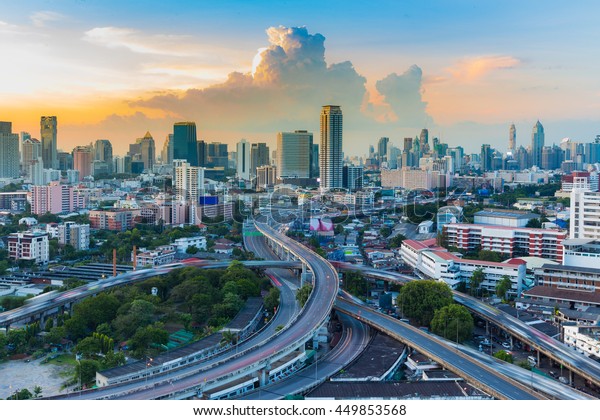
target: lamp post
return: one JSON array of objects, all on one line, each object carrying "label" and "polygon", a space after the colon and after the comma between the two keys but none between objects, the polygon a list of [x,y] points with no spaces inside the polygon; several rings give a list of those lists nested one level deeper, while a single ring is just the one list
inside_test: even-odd
[{"label": "lamp post", "polygon": [[147,385],[149,373],[149,367],[150,367],[153,360],[151,357],[147,356],[146,357],[147,361],[146,362],[146,376],[145,381],[146,385]]},{"label": "lamp post", "polygon": [[82,385],[82,367],[81,360],[82,356],[80,353],[76,353],[76,361],[78,362],[79,366],[79,394],[81,397]]}]

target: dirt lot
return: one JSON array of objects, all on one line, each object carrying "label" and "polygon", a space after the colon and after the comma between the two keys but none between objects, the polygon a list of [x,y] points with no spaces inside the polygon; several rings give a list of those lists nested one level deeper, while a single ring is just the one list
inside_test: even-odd
[{"label": "dirt lot", "polygon": [[42,396],[48,396],[66,392],[59,390],[67,378],[65,375],[69,372],[73,372],[73,367],[67,364],[63,366],[49,363],[41,364],[41,359],[28,362],[21,360],[16,360],[10,361],[0,364],[0,398],[5,399],[15,392],[18,389],[28,388],[33,393],[33,388],[37,385],[42,386]]}]

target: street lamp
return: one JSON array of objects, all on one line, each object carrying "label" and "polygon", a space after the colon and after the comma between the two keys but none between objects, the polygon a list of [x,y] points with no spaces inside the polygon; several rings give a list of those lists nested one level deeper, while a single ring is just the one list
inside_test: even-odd
[{"label": "street lamp", "polygon": [[153,360],[151,357],[147,356],[146,357],[147,361],[146,362],[146,376],[145,381],[146,385],[147,385],[149,373],[149,367],[150,367]]},{"label": "street lamp", "polygon": [[82,385],[82,369],[81,360],[82,356],[81,353],[76,353],[76,361],[78,362],[79,366],[79,394],[81,397]]}]

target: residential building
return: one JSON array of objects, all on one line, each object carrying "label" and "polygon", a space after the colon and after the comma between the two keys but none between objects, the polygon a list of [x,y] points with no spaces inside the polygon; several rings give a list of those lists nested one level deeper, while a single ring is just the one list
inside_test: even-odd
[{"label": "residential building", "polygon": [[19,166],[20,162],[19,151],[19,134],[12,133],[12,122],[1,122],[0,129],[0,178],[19,178]]},{"label": "residential building", "polygon": [[110,141],[106,139],[99,139],[95,141],[94,150],[94,161],[98,161],[107,164],[108,173],[113,173],[113,150],[112,145]]},{"label": "residential building", "polygon": [[269,147],[264,143],[253,143],[251,146],[251,153],[250,160],[251,164],[250,171],[250,177],[256,176],[256,169],[261,166],[270,165],[269,152]]},{"label": "residential building", "polygon": [[149,251],[143,248],[137,254],[134,259],[132,255],[132,261],[135,261],[135,267],[138,268],[155,267],[173,262],[176,254],[175,247],[171,245],[166,245],[164,246],[160,246],[153,250]]},{"label": "residential building", "polygon": [[53,181],[46,185],[36,185],[32,187],[31,202],[31,211],[33,214],[42,215],[47,213],[58,214],[70,212],[87,207],[87,198],[72,186],[60,184],[58,181]]},{"label": "residential building", "polygon": [[400,255],[406,264],[419,271],[426,277],[446,282],[453,290],[462,283],[468,285],[473,272],[479,269],[483,270],[484,280],[479,287],[493,294],[498,283],[506,275],[511,281],[511,287],[510,294],[517,295],[521,292],[526,273],[526,264],[523,260],[514,259],[506,263],[498,263],[486,261],[463,259],[449,252],[444,248],[435,245],[435,239],[425,241],[405,240],[400,249]]},{"label": "residential building", "polygon": [[445,236],[448,246],[470,251],[479,249],[484,250],[498,252],[509,257],[534,256],[548,259],[559,262],[563,262],[563,243],[567,237],[567,230],[560,230],[516,227],[492,225],[474,224],[448,223],[444,227]]},{"label": "residential building", "polygon": [[39,140],[32,138],[27,138],[22,141],[21,146],[21,164],[23,171],[28,179],[32,180],[34,169],[34,167],[41,163],[42,168],[38,170],[38,175],[43,167],[43,162],[41,158],[41,151],[42,153],[41,143]]},{"label": "residential building", "polygon": [[305,130],[297,130],[293,132],[279,132],[277,136],[277,155],[276,162],[278,178],[310,178],[313,170],[313,155],[314,153],[313,134]]},{"label": "residential building", "polygon": [[91,145],[89,146],[76,146],[73,150],[73,166],[75,170],[79,171],[79,179],[80,181],[87,177],[92,176],[92,164],[94,156],[93,151]]},{"label": "residential building", "polygon": [[90,224],[78,224],[74,222],[66,222],[63,224],[58,225],[58,234],[59,244],[66,245],[70,245],[78,251],[81,250],[88,250],[90,242]]},{"label": "residential building", "polygon": [[110,209],[108,210],[91,210],[89,214],[90,226],[93,229],[99,229],[117,231],[124,231],[132,229],[134,226],[134,217],[139,214],[139,210],[117,209]]},{"label": "residential building", "polygon": [[342,187],[342,170],[343,116],[340,106],[331,105],[327,105],[322,107],[320,118],[320,186],[322,190],[326,190]]},{"label": "residential building", "polygon": [[193,166],[185,160],[175,159],[173,162],[173,186],[175,191],[176,199],[180,201],[185,201],[196,206],[199,202],[199,197],[203,195],[204,187],[204,168]]},{"label": "residential building", "polygon": [[563,333],[563,341],[566,345],[587,356],[592,356],[596,358],[600,358],[600,326],[584,326],[573,323],[565,323],[562,325]]},{"label": "residential building", "polygon": [[343,168],[343,177],[342,186],[347,189],[351,191],[359,190],[363,188],[363,167],[351,165],[352,166],[345,165]]},{"label": "residential building", "polygon": [[199,250],[206,251],[207,247],[207,242],[206,237],[202,236],[196,236],[198,237],[193,237],[179,238],[174,241],[172,245],[173,245],[178,253],[185,253],[187,249],[191,246],[198,248]]},{"label": "residential building", "polygon": [[59,169],[57,154],[57,116],[42,116],[40,122],[40,136],[42,148],[42,160],[45,168]]},{"label": "residential building", "polygon": [[[163,145],[163,148],[161,152],[161,161],[163,165],[166,164],[171,164],[173,160],[173,134],[168,134]],[[203,166],[204,162],[200,164]],[[199,146],[200,142],[198,142]]]},{"label": "residential building", "polygon": [[237,178],[245,180],[250,180],[252,172],[251,163],[251,147],[250,143],[243,139],[238,142],[236,147],[237,157],[237,166],[236,164],[237,172]]},{"label": "residential building", "polygon": [[277,169],[275,166],[265,165],[266,166],[261,166],[256,169],[256,189],[261,190],[266,190],[268,186],[272,186],[275,185],[277,176]]},{"label": "residential building", "polygon": [[600,239],[600,220],[598,215],[600,211],[600,192],[595,192],[590,190],[588,180],[584,177],[576,177],[573,182],[572,191],[570,197],[570,239],[580,238],[595,239]]},{"label": "residential building", "polygon": [[49,242],[48,233],[39,231],[27,231],[23,232],[12,233],[8,237],[8,248],[9,258],[18,261],[22,260],[27,261],[32,261],[38,264],[46,264],[49,260]]}]

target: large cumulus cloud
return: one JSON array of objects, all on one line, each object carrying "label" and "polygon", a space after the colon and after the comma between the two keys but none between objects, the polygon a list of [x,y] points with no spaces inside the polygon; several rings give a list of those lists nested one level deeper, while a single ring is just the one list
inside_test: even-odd
[{"label": "large cumulus cloud", "polygon": [[[272,132],[303,128],[317,130],[320,107],[326,104],[334,104],[343,106],[345,133],[353,129],[364,131],[379,124],[372,114],[363,112],[368,98],[365,78],[359,74],[350,61],[328,64],[325,59],[325,37],[320,34],[310,34],[305,27],[272,27],[266,30],[270,46],[261,50],[260,59],[253,72],[246,73],[232,72],[225,82],[202,89],[191,89],[184,92],[161,93],[132,103],[135,107],[159,109],[178,115],[182,118],[195,120],[199,126],[211,130],[222,128],[233,130]],[[417,66],[400,76],[394,74],[377,83],[377,87],[385,97],[393,111],[398,117],[397,121],[411,127],[421,126],[426,119],[425,104],[421,99],[421,73]]]}]

